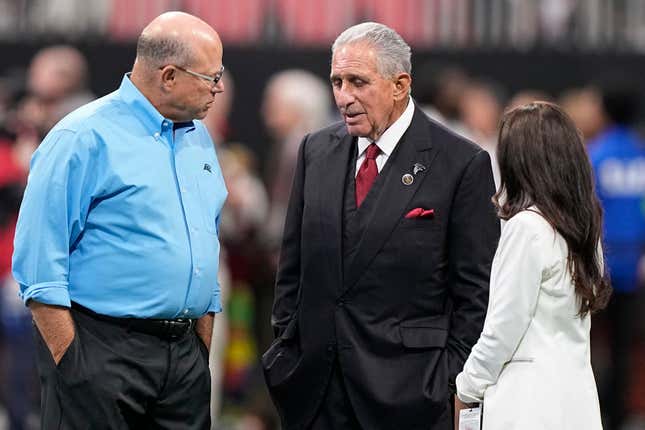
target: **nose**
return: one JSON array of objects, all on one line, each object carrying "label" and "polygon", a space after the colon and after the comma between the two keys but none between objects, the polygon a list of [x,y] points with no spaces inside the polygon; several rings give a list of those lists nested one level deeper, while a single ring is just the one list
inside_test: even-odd
[{"label": "nose", "polygon": [[220,79],[217,83],[211,86],[211,92],[214,94],[220,93],[224,92],[225,88],[224,83],[222,79]]},{"label": "nose", "polygon": [[346,107],[352,104],[356,100],[353,94],[344,82],[339,88],[335,88],[334,93],[335,100],[338,107]]}]

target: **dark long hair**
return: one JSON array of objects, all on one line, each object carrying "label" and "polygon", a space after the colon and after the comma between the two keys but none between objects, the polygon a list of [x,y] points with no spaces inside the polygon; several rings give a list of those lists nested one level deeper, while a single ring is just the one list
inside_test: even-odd
[{"label": "dark long hair", "polygon": [[595,192],[592,170],[584,143],[572,120],[557,105],[546,102],[534,102],[511,110],[505,113],[502,119],[499,132],[498,159],[501,175],[500,189],[493,198],[500,218],[507,220],[523,210],[535,205],[542,215],[564,238],[568,246],[568,267],[575,287],[575,291],[580,303],[579,312],[581,316],[592,313],[605,307],[611,295],[611,287],[601,260],[601,255],[602,209]]}]

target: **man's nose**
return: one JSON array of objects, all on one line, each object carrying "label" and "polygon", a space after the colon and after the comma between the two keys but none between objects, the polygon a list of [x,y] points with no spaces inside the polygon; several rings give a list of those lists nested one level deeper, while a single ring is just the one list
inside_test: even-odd
[{"label": "man's nose", "polygon": [[344,83],[342,86],[335,91],[335,97],[338,107],[346,107],[355,101],[355,98],[353,94],[347,87]]},{"label": "man's nose", "polygon": [[224,82],[221,78],[216,84],[211,86],[211,92],[214,94],[220,93],[224,92],[225,88]]}]

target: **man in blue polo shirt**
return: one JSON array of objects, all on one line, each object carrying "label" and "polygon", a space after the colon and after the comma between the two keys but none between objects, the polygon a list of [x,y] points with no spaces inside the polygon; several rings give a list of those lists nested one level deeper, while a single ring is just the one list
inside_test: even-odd
[{"label": "man in blue polo shirt", "polygon": [[138,429],[151,427],[169,429],[205,429],[210,428],[208,352],[215,313],[222,311],[217,280],[219,251],[218,232],[219,215],[227,194],[212,142],[202,122],[217,93],[222,92],[222,44],[216,32],[202,20],[184,13],[170,12],[157,17],[144,29],[138,41],[135,65],[116,91],[71,113],[53,128],[34,155],[16,232],[13,273],[21,288],[22,298],[32,311],[38,346],[38,365],[42,383],[42,428]]}]

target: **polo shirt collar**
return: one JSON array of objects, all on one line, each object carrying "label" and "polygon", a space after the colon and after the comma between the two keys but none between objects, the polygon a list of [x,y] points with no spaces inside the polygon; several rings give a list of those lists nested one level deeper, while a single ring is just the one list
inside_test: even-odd
[{"label": "polo shirt collar", "polygon": [[[149,130],[151,135],[156,136],[165,131],[174,127],[173,121],[162,116],[159,112],[132,82],[130,78],[131,73],[126,73],[123,78],[120,86],[118,90],[120,96],[124,103],[130,106],[136,117],[141,120],[145,127]],[[189,126],[191,129],[195,127],[193,121],[182,123],[178,123],[177,127]]]}]

